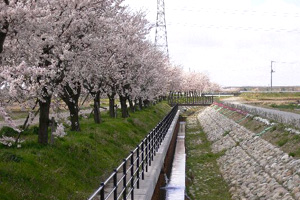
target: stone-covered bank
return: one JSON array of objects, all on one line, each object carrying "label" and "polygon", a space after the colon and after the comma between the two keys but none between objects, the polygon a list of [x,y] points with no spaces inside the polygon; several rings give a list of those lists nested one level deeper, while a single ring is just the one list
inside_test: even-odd
[{"label": "stone-covered bank", "polygon": [[229,190],[229,188],[223,178],[218,165],[217,160],[224,153],[213,153],[211,147],[211,142],[207,139],[206,135],[201,128],[200,124],[197,118],[199,112],[205,108],[203,107],[196,108],[192,108],[187,112],[182,114],[187,116],[187,123],[185,139],[186,151],[186,186],[187,200],[230,200],[231,196]]},{"label": "stone-covered bank", "polygon": [[232,199],[262,199],[269,200],[273,199],[284,200],[291,200],[293,199],[300,200],[300,160],[290,157],[277,147],[264,140],[260,137],[217,112],[213,106],[207,108],[198,115],[198,119],[207,137],[212,143],[212,151],[215,153],[224,151],[226,153],[217,160],[223,177],[229,185]]}]

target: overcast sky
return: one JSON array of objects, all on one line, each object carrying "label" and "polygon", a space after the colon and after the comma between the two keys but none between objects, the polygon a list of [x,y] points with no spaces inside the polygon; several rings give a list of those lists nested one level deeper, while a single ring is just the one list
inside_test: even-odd
[{"label": "overcast sky", "polygon": [[[300,0],[225,0],[165,0],[166,16],[170,58],[173,63],[180,65],[186,70],[198,71],[207,73],[212,80],[223,86],[270,86],[270,81],[271,61],[276,61],[273,64],[273,86],[277,86],[300,85]],[[142,10],[146,12],[148,20],[155,25],[156,18],[156,8],[157,0],[126,0],[125,2],[134,10]],[[155,37],[154,32],[148,37],[153,41]]]}]

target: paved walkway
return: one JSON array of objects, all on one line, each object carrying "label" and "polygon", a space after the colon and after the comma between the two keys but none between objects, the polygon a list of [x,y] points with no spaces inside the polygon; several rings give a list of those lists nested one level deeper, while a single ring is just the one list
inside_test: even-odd
[{"label": "paved walkway", "polygon": [[246,111],[250,112],[251,114],[255,114],[259,113],[260,116],[268,118],[279,122],[284,123],[290,124],[299,128],[300,128],[300,114],[296,114],[296,113],[282,111],[274,109],[270,109],[256,106],[249,105],[242,102],[237,98],[227,98],[229,99],[224,99],[223,101],[234,105],[239,108],[243,108],[242,107],[246,108]]}]

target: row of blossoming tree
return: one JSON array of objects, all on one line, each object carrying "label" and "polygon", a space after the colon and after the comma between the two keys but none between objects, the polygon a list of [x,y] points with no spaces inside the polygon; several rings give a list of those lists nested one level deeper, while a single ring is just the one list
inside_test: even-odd
[{"label": "row of blossoming tree", "polygon": [[[137,105],[141,107],[144,103],[164,95],[169,90],[178,89],[181,85],[175,86],[183,76],[181,70],[170,65],[165,55],[154,47],[152,43],[145,39],[152,27],[145,18],[143,13],[139,12],[134,13],[124,4],[124,0],[0,0],[0,84],[0,94],[2,99],[0,107],[0,113],[15,130],[21,131],[13,122],[7,113],[6,107],[11,104],[17,102],[24,108],[31,110],[39,111],[38,143],[48,144],[49,110],[56,110],[62,100],[66,104],[70,112],[71,130],[80,132],[79,111],[79,98],[88,94],[93,98],[94,122],[101,123],[100,110],[100,97],[106,95],[109,100],[109,108],[111,117],[115,115],[115,99],[119,98],[123,117],[127,117],[127,101],[131,107]],[[184,87],[190,87],[187,80]],[[192,85],[196,82],[189,79]],[[195,74],[191,75],[196,80]],[[208,84],[206,79],[204,84]]]}]

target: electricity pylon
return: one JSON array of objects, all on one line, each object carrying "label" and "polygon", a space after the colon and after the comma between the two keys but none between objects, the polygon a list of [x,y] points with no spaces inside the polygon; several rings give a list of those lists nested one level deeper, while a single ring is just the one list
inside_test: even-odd
[{"label": "electricity pylon", "polygon": [[156,23],[155,42],[155,46],[165,53],[165,54],[169,59],[168,43],[167,36],[167,32],[165,16],[165,7],[164,0],[157,0],[157,16]]}]

